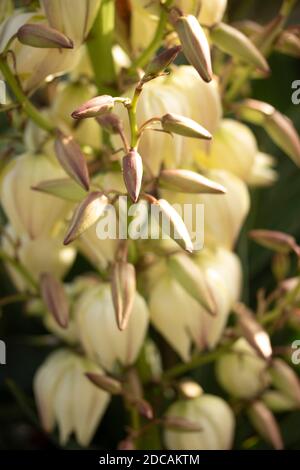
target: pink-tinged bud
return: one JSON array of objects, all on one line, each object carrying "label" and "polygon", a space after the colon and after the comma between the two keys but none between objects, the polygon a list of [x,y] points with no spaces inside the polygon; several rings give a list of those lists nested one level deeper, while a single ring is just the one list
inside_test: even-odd
[{"label": "pink-tinged bud", "polygon": [[201,270],[190,257],[184,254],[176,254],[178,255],[171,256],[168,261],[172,274],[179,283],[188,293],[192,297],[211,315],[215,317],[217,308],[216,302]]},{"label": "pink-tinged bud", "polygon": [[56,179],[43,181],[32,187],[33,190],[52,195],[65,200],[73,202],[79,202],[85,197],[86,193],[77,183],[70,179],[66,178]]},{"label": "pink-tinged bud", "polygon": [[141,188],[143,172],[143,165],[142,158],[136,150],[131,150],[123,159],[122,164],[124,181],[129,195],[131,199],[135,202],[138,200]]},{"label": "pink-tinged bud", "polygon": [[291,27],[281,33],[275,45],[275,50],[281,53],[292,57],[299,58],[300,56],[300,30],[299,26],[294,26],[296,27]]},{"label": "pink-tinged bud", "polygon": [[69,227],[64,240],[64,244],[66,245],[70,243],[80,236],[80,235],[94,224],[100,218],[104,211],[108,203],[108,198],[101,192],[92,192],[79,204],[74,213]]},{"label": "pink-tinged bud", "polygon": [[240,118],[255,124],[261,125],[265,130],[276,145],[280,148],[293,160],[296,165],[300,166],[300,138],[292,122],[289,118],[278,111],[271,105],[256,100],[248,99],[235,106],[237,113]]},{"label": "pink-tinged bud", "polygon": [[246,308],[243,304],[237,304],[235,308],[235,313],[237,314],[240,327],[243,335],[247,340],[248,342],[263,359],[269,359],[272,355],[272,348],[269,336],[255,319],[255,318],[251,311]]},{"label": "pink-tinged bud", "polygon": [[225,194],[226,190],[224,186],[205,177],[195,172],[189,170],[179,169],[165,169],[167,170],[162,170],[159,176],[159,185],[164,188],[169,190],[178,192],[198,194],[202,193],[217,194]]},{"label": "pink-tinged bud", "polygon": [[153,419],[154,415],[153,410],[151,406],[146,400],[138,398],[139,399],[134,399],[131,403],[138,411],[140,415],[144,417],[149,420]]},{"label": "pink-tinged bud", "polygon": [[[180,246],[189,253],[193,253],[193,243],[191,239],[188,231],[181,217],[175,209],[165,199],[161,199],[157,200],[154,198],[152,198],[152,204],[160,209],[159,211],[154,210],[154,216],[161,227],[162,231],[166,233],[171,238]],[[160,212],[162,215],[162,220],[161,222]]]},{"label": "pink-tinged bud", "polygon": [[132,310],[136,292],[136,282],[135,269],[133,265],[122,261],[118,261],[113,265],[111,284],[112,297],[115,311],[118,328],[122,331],[122,330],[126,329]]},{"label": "pink-tinged bud", "polygon": [[156,56],[148,65],[145,71],[145,74],[142,79],[144,83],[145,82],[150,80],[158,76],[174,61],[181,50],[181,46],[175,46],[165,50]]},{"label": "pink-tinged bud", "polygon": [[37,48],[59,48],[72,49],[74,45],[72,40],[60,32],[55,29],[48,26],[44,24],[25,24],[18,30],[17,35],[18,40],[23,44],[29,46]]},{"label": "pink-tinged bud", "polygon": [[63,328],[68,328],[69,313],[69,309],[68,300],[63,286],[52,274],[48,273],[42,273],[40,276],[41,295],[45,305],[50,313],[51,313],[59,326]]},{"label": "pink-tinged bud", "polygon": [[114,98],[108,95],[101,95],[103,96],[98,96],[88,101],[83,104],[78,108],[72,112],[71,116],[76,119],[92,118],[103,114],[108,112],[113,109],[114,105]]},{"label": "pink-tinged bud", "polygon": [[253,426],[263,439],[270,443],[276,450],[283,450],[284,446],[279,426],[278,425],[274,416],[264,403],[259,401],[255,401],[248,409],[248,414]]},{"label": "pink-tinged bud", "polygon": [[210,35],[213,42],[218,48],[234,57],[242,60],[267,73],[269,72],[269,67],[264,57],[254,44],[240,31],[224,23],[219,23],[211,29]]},{"label": "pink-tinged bud", "polygon": [[106,131],[112,134],[117,134],[121,132],[119,131],[123,131],[123,123],[121,119],[115,114],[111,113],[107,113],[99,116],[98,115],[96,119],[100,126]]},{"label": "pink-tinged bud", "polygon": [[184,54],[189,62],[194,67],[205,82],[210,82],[212,79],[212,70],[210,48],[205,34],[196,17],[192,15],[184,16],[180,16],[172,10],[171,15],[171,22],[172,22],[180,40]]},{"label": "pink-tinged bud", "polygon": [[122,386],[121,382],[110,376],[93,372],[87,372],[85,375],[91,382],[99,388],[113,395],[120,395],[122,392]]},{"label": "pink-tinged bud", "polygon": [[73,179],[86,190],[88,190],[90,182],[88,169],[86,160],[83,154],[79,145],[72,136],[67,136],[59,132],[57,138],[55,142],[55,150],[57,158],[63,168],[69,176]]},{"label": "pink-tinged bud", "polygon": [[202,425],[198,423],[183,417],[177,416],[179,417],[173,416],[168,416],[164,418],[163,423],[164,428],[169,429],[174,431],[195,432],[199,432],[203,431]]},{"label": "pink-tinged bud", "polygon": [[181,135],[185,137],[196,138],[207,140],[211,140],[212,136],[206,129],[196,122],[191,119],[175,114],[168,113],[161,118],[162,127],[165,131]]},{"label": "pink-tinged bud", "polygon": [[293,251],[297,254],[299,254],[299,248],[295,239],[295,238],[289,235],[282,232],[277,231],[265,230],[253,230],[249,232],[249,237],[257,243],[278,253],[287,254]]}]

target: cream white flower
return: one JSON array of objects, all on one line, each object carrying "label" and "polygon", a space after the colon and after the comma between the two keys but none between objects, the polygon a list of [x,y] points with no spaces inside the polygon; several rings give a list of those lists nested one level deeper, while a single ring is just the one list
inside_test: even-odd
[{"label": "cream white flower", "polygon": [[42,181],[46,180],[66,177],[65,173],[56,161],[49,158],[44,155],[27,153],[17,157],[8,165],[4,172],[1,184],[1,203],[10,223],[18,234],[27,234],[32,239],[50,235],[56,233],[70,207],[68,203],[63,200],[50,195],[46,195],[33,190],[34,186]]},{"label": "cream white flower", "polygon": [[240,338],[234,345],[231,352],[222,355],[216,364],[216,375],[219,382],[224,389],[231,395],[238,398],[246,399],[250,399],[254,398],[266,389],[270,382],[270,377],[267,370],[267,362],[257,355],[255,351],[244,338]]},{"label": "cream white flower", "polygon": [[207,194],[196,195],[188,194],[181,194],[164,190],[160,193],[172,204],[179,204],[183,209],[183,204],[192,204],[192,214],[188,225],[193,240],[193,234],[200,230],[197,224],[198,220],[196,216],[197,204],[203,204],[204,214],[204,244],[206,247],[217,246],[222,246],[228,249],[232,249],[236,240],[249,209],[250,203],[248,189],[243,181],[228,171],[222,170],[212,170],[206,174],[210,179],[219,183],[226,189],[226,194],[215,195]]},{"label": "cream white flower", "polygon": [[155,327],[165,338],[184,361],[190,360],[193,344],[200,350],[214,348],[220,339],[226,325],[229,312],[233,304],[239,298],[241,281],[241,268],[238,258],[232,253],[222,249],[214,251],[205,250],[193,261],[204,277],[205,285],[216,306],[216,317],[211,316],[185,289],[175,278],[171,268],[163,264],[157,266],[149,275],[149,308],[152,322]]},{"label": "cream white flower", "polygon": [[164,434],[164,438],[166,446],[169,450],[227,450],[231,448],[234,435],[235,421],[232,410],[224,400],[216,396],[205,394],[197,398],[178,401],[169,407],[166,416],[172,418],[182,418],[199,425],[202,431],[192,432],[188,432],[181,430],[165,429]]},{"label": "cream white flower", "polygon": [[109,394],[101,390],[91,383],[85,375],[88,371],[103,374],[103,371],[96,365],[86,358],[77,355],[67,350],[63,349],[51,354],[39,368],[36,373],[34,379],[34,390],[42,425],[46,432],[53,432],[56,423],[58,426],[61,445],[65,445],[73,431],[79,444],[86,447],[90,442],[103,415],[108,405],[110,398]]},{"label": "cream white flower", "polygon": [[259,152],[255,156],[254,163],[252,167],[247,181],[250,186],[259,187],[266,187],[270,186],[276,182],[278,178],[278,174],[274,168],[275,162],[275,158],[265,153]]},{"label": "cream white flower", "polygon": [[[41,84],[47,77],[56,75],[69,70],[76,65],[76,63],[79,58],[78,53],[78,49],[67,50],[36,48],[21,44],[17,39],[14,39],[9,47],[13,54],[8,55],[8,59],[11,69],[15,72],[22,84],[23,91],[29,91],[33,90]],[[45,19],[39,15],[28,13],[23,13],[17,9],[13,14],[4,21],[0,27],[0,52],[3,51],[10,40],[17,32],[20,27],[27,23],[38,23],[45,24]]]},{"label": "cream white flower", "polygon": [[210,26],[221,21],[224,15],[227,5],[227,0],[201,0],[200,13],[198,17],[200,23],[206,26]]},{"label": "cream white flower", "polygon": [[40,0],[40,4],[48,20],[50,26],[62,32],[73,40],[77,44],[81,44],[86,38],[94,22],[101,4],[101,0],[91,0],[87,1],[77,0]]},{"label": "cream white flower", "polygon": [[258,150],[255,137],[251,130],[245,125],[234,120],[230,119],[223,119],[213,138],[212,142],[207,152],[199,152],[196,158],[201,167],[208,169],[223,169],[233,173],[245,181],[249,178],[249,174],[252,170]]},{"label": "cream white flower", "polygon": [[[27,234],[17,235],[15,231],[11,226],[7,226],[1,240],[1,245],[4,252],[10,257],[17,258],[36,282],[39,281],[40,274],[46,271],[58,278],[63,278],[74,262],[76,255],[76,250],[71,246],[65,247],[62,242],[63,236],[52,237],[48,235],[44,235],[32,240]],[[6,267],[16,287],[21,291],[30,289],[31,287],[26,280],[10,263],[6,263]]]},{"label": "cream white flower", "polygon": [[137,292],[134,302],[128,325],[125,331],[120,331],[117,326],[110,287],[109,283],[100,285],[88,291],[80,297],[75,311],[81,343],[87,355],[97,361],[102,367],[112,372],[117,369],[119,364],[126,366],[133,364],[136,360],[146,335],[148,324],[148,310],[144,300]]}]

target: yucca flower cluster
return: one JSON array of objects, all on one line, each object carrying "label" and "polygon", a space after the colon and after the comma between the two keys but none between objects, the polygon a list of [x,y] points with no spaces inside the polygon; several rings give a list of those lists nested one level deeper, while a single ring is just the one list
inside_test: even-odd
[{"label": "yucca flower cluster", "polygon": [[[279,14],[267,25],[245,21],[235,26],[226,23],[226,0],[163,0],[159,1],[41,0],[17,9],[11,0],[0,2],[0,73],[9,91],[9,101],[0,108],[9,123],[1,149],[1,206],[5,215],[1,236],[1,257],[16,291],[24,298],[27,316],[36,316],[56,341],[56,347],[35,372],[33,388],[41,426],[49,434],[58,428],[60,446],[66,446],[72,434],[80,446],[90,446],[103,416],[118,395],[127,416],[119,449],[143,449],[149,433],[156,436],[150,448],[224,450],[233,447],[237,414],[247,414],[256,433],[279,450],[284,445],[274,413],[300,408],[300,382],[288,361],[272,352],[273,322],[291,320],[283,315],[299,301],[299,279],[289,279],[285,268],[290,257],[299,258],[300,249],[293,238],[280,232],[258,230],[251,233],[253,239],[274,252],[274,270],[278,283],[275,294],[261,300],[257,314],[240,302],[243,271],[234,247],[250,208],[249,188],[271,186],[278,178],[273,157],[260,151],[253,129],[260,126],[296,165],[300,165],[300,139],[291,121],[269,104],[248,98],[250,79],[263,79],[271,73],[267,60],[271,51],[286,44],[285,52],[295,54],[296,47],[284,27],[296,1],[284,0]],[[215,377],[224,393],[219,396],[201,388],[201,382],[191,377],[192,370],[215,361]],[[101,237],[104,227],[109,232],[109,208],[113,207],[117,222],[126,221],[125,233]],[[141,211],[140,225],[130,232],[128,224]],[[154,211],[156,218],[153,235],[146,223]],[[189,207],[189,224],[182,214]]]}]

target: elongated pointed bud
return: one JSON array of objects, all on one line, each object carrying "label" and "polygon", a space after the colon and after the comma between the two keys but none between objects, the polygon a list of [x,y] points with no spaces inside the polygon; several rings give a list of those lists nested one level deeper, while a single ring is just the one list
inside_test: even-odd
[{"label": "elongated pointed bud", "polygon": [[159,185],[164,188],[169,190],[178,192],[198,194],[202,193],[219,194],[225,194],[226,190],[224,186],[205,177],[195,172],[189,170],[179,169],[165,169],[167,170],[162,170],[159,176]]},{"label": "elongated pointed bud", "polygon": [[87,372],[85,375],[91,382],[99,388],[113,395],[120,395],[122,392],[122,386],[121,382],[112,377],[108,376],[108,375],[91,372]]},{"label": "elongated pointed bud", "polygon": [[289,397],[285,394],[276,390],[268,390],[264,392],[261,398],[264,403],[271,411],[275,412],[285,412],[294,410],[299,408],[299,404],[297,405],[294,400]]},{"label": "elongated pointed bud", "polygon": [[67,178],[62,178],[60,179],[56,179],[43,181],[32,187],[33,190],[48,194],[50,194],[59,198],[73,202],[79,202],[85,197],[86,193],[79,185],[72,180]]},{"label": "elongated pointed bud", "polygon": [[91,99],[83,104],[78,108],[72,112],[71,116],[75,119],[93,118],[108,112],[113,109],[114,105],[114,98],[108,95],[102,95]]},{"label": "elongated pointed bud", "polygon": [[123,123],[121,119],[116,114],[110,113],[106,113],[104,114],[99,116],[98,115],[96,119],[100,126],[106,131],[112,134],[117,134],[121,132],[119,131],[123,131]]},{"label": "elongated pointed bud", "polygon": [[296,241],[294,237],[282,232],[277,231],[265,230],[253,230],[249,232],[249,237],[257,243],[278,253],[287,254],[293,251],[297,254],[299,254],[299,248]]},{"label": "elongated pointed bud", "polygon": [[187,59],[190,63],[198,72],[202,79],[206,82],[210,82],[212,79],[212,70],[210,48],[205,34],[196,17],[192,15],[184,16],[179,16],[178,13],[173,10],[171,13],[170,19],[177,33],[181,43],[184,54]]},{"label": "elongated pointed bud", "polygon": [[283,54],[296,58],[300,58],[300,30],[299,26],[297,27],[292,27],[282,32],[277,41],[275,45],[275,50]]},{"label": "elongated pointed bud", "polygon": [[57,158],[61,165],[69,176],[77,182],[81,186],[88,191],[90,182],[89,178],[89,174],[87,164],[84,154],[83,154],[79,145],[72,136],[67,136],[59,132],[57,138],[55,142],[55,149]]},{"label": "elongated pointed bud", "polygon": [[248,342],[256,351],[263,359],[269,359],[272,355],[272,348],[269,336],[266,332],[255,319],[255,318],[251,311],[247,307],[242,304],[238,304],[235,308],[235,313],[237,314],[240,327],[244,336]]},{"label": "elongated pointed bud", "polygon": [[163,419],[163,424],[164,428],[165,428],[177,431],[190,432],[199,432],[203,431],[203,429],[201,425],[186,418],[173,416],[168,416]]},{"label": "elongated pointed bud", "polygon": [[249,99],[235,106],[235,110],[240,118],[255,124],[261,125],[269,135],[276,145],[280,148],[293,160],[296,165],[300,166],[300,138],[291,120],[286,116],[277,111],[273,106],[267,103]]},{"label": "elongated pointed bud", "polygon": [[131,404],[136,408],[140,415],[144,417],[149,420],[153,419],[154,415],[152,407],[149,402],[141,398],[138,398],[131,401],[130,399]]},{"label": "elongated pointed bud", "polygon": [[287,277],[290,270],[291,264],[290,256],[287,254],[279,253],[275,253],[275,254],[272,259],[272,263],[271,266],[273,275],[278,282],[282,281]]},{"label": "elongated pointed bud", "polygon": [[145,71],[145,74],[142,79],[143,82],[146,82],[158,76],[174,61],[181,50],[181,46],[174,46],[174,47],[167,49],[163,51],[154,58],[148,65]]},{"label": "elongated pointed bud", "polygon": [[165,131],[177,134],[186,137],[202,139],[207,140],[211,140],[212,136],[206,129],[196,122],[191,119],[175,114],[168,113],[161,118],[162,127]]},{"label": "elongated pointed bud", "polygon": [[272,378],[273,385],[282,392],[289,398],[292,399],[297,406],[300,406],[300,382],[298,377],[292,368],[281,359],[275,359],[272,363],[272,365],[269,370],[270,374]]},{"label": "elongated pointed bud", "polygon": [[[178,213],[169,203],[169,202],[163,199],[156,200],[154,197],[151,202],[154,207],[153,214],[160,226],[163,232],[171,238],[180,246],[189,253],[193,253],[193,244],[188,231],[181,217]],[[160,219],[160,214],[162,214],[162,222]]]},{"label": "elongated pointed bud", "polygon": [[123,176],[126,187],[129,195],[133,202],[135,202],[138,200],[141,188],[143,172],[143,164],[142,159],[138,152],[133,149],[123,158],[122,162]]},{"label": "elongated pointed bud", "polygon": [[248,412],[249,418],[253,426],[259,434],[277,450],[280,450],[284,448],[283,442],[280,430],[278,425],[274,416],[264,403],[260,401],[256,401],[249,407]]},{"label": "elongated pointed bud", "polygon": [[112,296],[116,317],[118,327],[121,331],[126,329],[131,313],[136,292],[136,280],[135,269],[133,265],[123,261],[118,261],[113,265],[111,287]]},{"label": "elongated pointed bud", "polygon": [[72,49],[74,46],[73,41],[62,33],[44,24],[25,24],[18,30],[17,35],[18,39],[22,44],[37,48],[59,48]]},{"label": "elongated pointed bud", "polygon": [[69,312],[69,308],[68,301],[63,285],[50,273],[42,273],[40,277],[40,281],[41,295],[44,303],[48,310],[52,315],[60,327],[64,328],[68,328]]},{"label": "elongated pointed bud", "polygon": [[66,245],[70,243],[80,236],[80,235],[94,224],[100,218],[104,211],[108,203],[108,198],[101,192],[92,192],[79,204],[74,212],[72,219],[64,239],[64,244]]},{"label": "elongated pointed bud", "polygon": [[269,67],[264,57],[254,44],[240,31],[224,23],[219,23],[211,29],[210,35],[213,42],[220,50],[246,62],[267,73],[269,72]]},{"label": "elongated pointed bud", "polygon": [[192,297],[209,313],[214,316],[216,313],[216,303],[201,271],[195,263],[189,257],[184,254],[179,254],[170,257],[168,261],[173,275],[180,284],[189,294]]}]

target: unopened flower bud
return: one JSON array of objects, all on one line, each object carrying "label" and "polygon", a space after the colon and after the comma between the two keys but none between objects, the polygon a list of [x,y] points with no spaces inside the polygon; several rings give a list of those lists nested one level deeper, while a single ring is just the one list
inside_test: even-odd
[{"label": "unopened flower bud", "polygon": [[86,190],[88,190],[90,182],[88,169],[86,160],[83,154],[79,145],[72,136],[67,136],[61,133],[59,133],[57,138],[55,142],[55,149],[57,158],[61,165],[69,176],[72,178]]},{"label": "unopened flower bud", "polygon": [[211,29],[210,35],[215,45],[223,51],[256,67],[264,72],[269,72],[269,67],[265,59],[261,53],[251,41],[240,31],[224,23],[219,23]]},{"label": "unopened flower bud", "polygon": [[41,273],[40,279],[41,295],[45,305],[56,321],[59,326],[63,328],[67,328],[69,319],[69,306],[68,299],[63,286],[51,273]]},{"label": "unopened flower bud", "polygon": [[259,434],[277,450],[283,449],[283,443],[281,434],[280,429],[276,421],[274,416],[264,403],[260,401],[256,401],[248,408],[248,413],[250,420],[255,428]]},{"label": "unopened flower bud", "polygon": [[256,352],[244,338],[240,338],[233,346],[232,351],[223,354],[216,364],[216,375],[219,382],[226,391],[234,397],[245,399],[252,399],[262,392],[270,384],[270,378],[267,369],[267,363],[260,357],[256,353]]},{"label": "unopened flower bud", "polygon": [[178,35],[183,49],[184,54],[190,63],[198,72],[202,79],[206,82],[210,82],[212,79],[212,70],[210,48],[205,34],[196,17],[192,15],[184,16],[179,16],[175,12],[173,19],[171,15],[171,20]]},{"label": "unopened flower bud", "polygon": [[90,381],[95,385],[101,389],[113,395],[120,395],[122,392],[122,384],[116,379],[107,375],[95,373],[96,372],[89,372],[85,374]]},{"label": "unopened flower bud", "polygon": [[73,49],[73,41],[66,36],[60,32],[44,24],[25,24],[18,30],[17,35],[18,40],[23,44],[33,47],[40,48],[60,48]]},{"label": "unopened flower bud", "polygon": [[292,57],[299,58],[300,56],[300,28],[296,26],[297,27],[291,27],[281,33],[275,45],[275,50],[281,53]]},{"label": "unopened flower bud", "polygon": [[124,330],[127,326],[129,318],[131,314],[136,291],[136,284],[135,269],[133,265],[123,261],[117,261],[113,267],[111,283],[112,297],[116,316],[117,324],[120,330]]},{"label": "unopened flower bud", "polygon": [[96,119],[100,126],[106,131],[112,134],[116,134],[121,133],[119,132],[123,130],[123,123],[121,119],[115,114],[111,113],[107,113],[99,116],[98,115]]},{"label": "unopened flower bud", "polygon": [[83,104],[78,108],[72,112],[71,116],[75,119],[93,118],[108,112],[113,109],[114,105],[114,98],[108,95],[102,95],[91,99]]},{"label": "unopened flower bud", "polygon": [[200,193],[222,194],[226,193],[226,189],[220,184],[211,180],[200,174],[189,170],[181,169],[166,169],[162,170],[159,176],[159,185],[166,189],[178,192],[199,194]]},{"label": "unopened flower bud", "polygon": [[162,127],[165,131],[176,134],[181,135],[185,137],[196,138],[207,140],[212,140],[212,135],[204,128],[202,126],[191,119],[175,114],[168,113],[161,118]]},{"label": "unopened flower bud", "polygon": [[122,161],[123,175],[124,181],[129,195],[133,202],[135,202],[138,200],[141,188],[142,183],[143,171],[143,164],[142,159],[138,152],[133,149],[124,157]]},{"label": "unopened flower bud", "polygon": [[80,446],[87,446],[90,442],[103,415],[108,405],[110,398],[108,393],[94,386],[87,378],[85,374],[89,372],[103,374],[101,368],[96,365],[85,357],[77,355],[65,349],[61,349],[51,354],[39,368],[36,373],[34,379],[34,391],[41,421],[44,430],[49,433],[53,431],[56,423],[58,424],[60,445],[64,446],[67,442],[73,431]]},{"label": "unopened flower bud", "polygon": [[278,253],[287,254],[293,251],[297,253],[299,252],[298,246],[294,237],[282,232],[277,231],[265,230],[253,230],[249,232],[249,237],[257,243]]},{"label": "unopened flower bud", "polygon": [[276,413],[279,412],[285,412],[294,410],[299,408],[299,404],[295,403],[295,401],[282,392],[275,390],[268,390],[264,392],[261,398],[265,405],[272,411]]},{"label": "unopened flower bud", "polygon": [[108,203],[107,197],[101,192],[92,192],[79,204],[74,213],[69,227],[64,240],[64,244],[66,245],[72,242],[95,223],[100,218],[104,211]]},{"label": "unopened flower bud", "polygon": [[272,263],[272,272],[276,280],[279,282],[283,281],[287,276],[289,272],[291,264],[289,255],[281,253],[277,253],[273,256]]},{"label": "unopened flower bud", "polygon": [[143,83],[153,78],[158,76],[174,61],[178,54],[181,50],[181,46],[175,46],[165,50],[156,56],[148,65],[145,71],[145,75],[143,77]]},{"label": "unopened flower bud", "polygon": [[167,449],[172,450],[226,450],[231,448],[235,425],[233,412],[225,401],[218,397],[211,395],[203,395],[194,399],[178,401],[169,407],[164,422],[165,429],[164,430],[164,437]]},{"label": "unopened flower bud", "polygon": [[269,359],[272,355],[272,349],[270,339],[268,334],[263,329],[257,321],[251,311],[246,308],[243,304],[237,304],[235,311],[238,317],[239,324],[243,334],[249,343],[256,351],[261,357],[265,359]]}]

